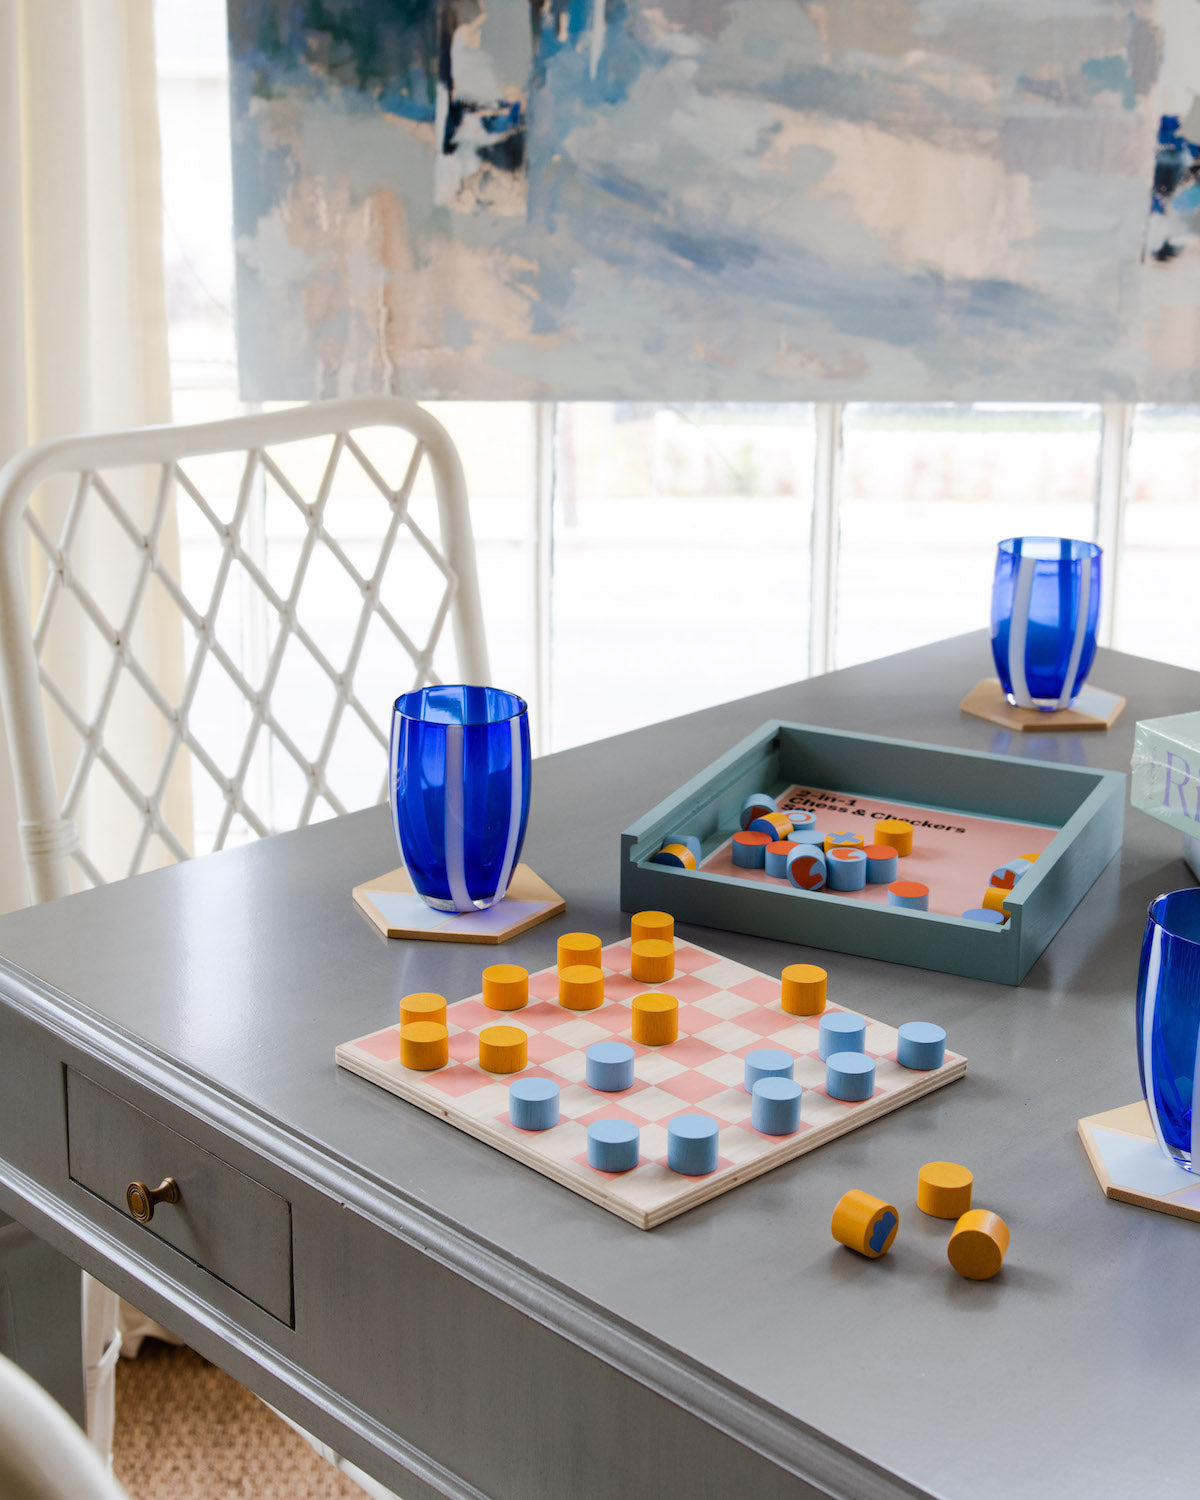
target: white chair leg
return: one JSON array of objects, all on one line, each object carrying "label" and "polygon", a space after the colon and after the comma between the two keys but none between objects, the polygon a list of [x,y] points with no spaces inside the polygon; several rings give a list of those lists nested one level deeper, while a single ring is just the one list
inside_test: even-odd
[{"label": "white chair leg", "polygon": [[116,1364],[121,1348],[121,1336],[118,1324],[119,1297],[88,1274],[82,1273],[82,1314],[85,1381],[86,1421],[88,1438],[105,1463],[112,1466],[116,1386]]}]

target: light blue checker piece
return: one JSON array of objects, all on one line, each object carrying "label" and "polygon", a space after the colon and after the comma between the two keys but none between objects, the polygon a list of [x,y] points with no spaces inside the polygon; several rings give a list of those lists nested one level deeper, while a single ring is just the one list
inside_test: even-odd
[{"label": "light blue checker piece", "polygon": [[793,1133],[799,1128],[802,1092],[802,1086],[790,1078],[762,1077],[753,1085],[751,1123],[754,1129],[764,1134],[779,1136]]},{"label": "light blue checker piece", "polygon": [[874,1089],[875,1071],[875,1060],[859,1052],[839,1052],[831,1055],[826,1061],[826,1091],[831,1097],[847,1102],[857,1102],[871,1098]]},{"label": "light blue checker piece", "polygon": [[777,852],[772,845],[767,845],[764,850],[764,863],[766,874],[778,878],[786,878],[789,859],[794,857],[800,852],[787,841],[775,841],[786,846],[786,852]]},{"label": "light blue checker piece", "polygon": [[827,888],[836,891],[851,891],[863,889],[866,883],[867,867],[867,858],[863,850],[858,848],[843,848],[840,854],[835,846],[827,855]]},{"label": "light blue checker piece", "polygon": [[776,1078],[791,1079],[793,1075],[794,1057],[781,1049],[761,1048],[749,1052],[744,1059],[744,1087],[747,1093],[753,1093],[754,1085],[762,1078]]},{"label": "light blue checker piece", "polygon": [[996,926],[1005,926],[1004,913],[988,908],[977,907],[964,910],[961,914],[963,918]]},{"label": "light blue checker piece", "polygon": [[634,1082],[634,1065],[635,1055],[632,1047],[620,1042],[600,1042],[587,1047],[585,1054],[585,1079],[588,1086],[594,1089],[607,1092],[616,1092],[631,1088]]},{"label": "light blue checker piece", "polygon": [[516,1078],[509,1086],[509,1118],[512,1125],[522,1130],[539,1131],[550,1129],[558,1123],[560,1107],[560,1087],[552,1080],[536,1077]]},{"label": "light blue checker piece", "polygon": [[767,793],[753,793],[745,799],[742,805],[739,820],[740,827],[744,832],[756,817],[766,812],[777,812],[777,800]]},{"label": "light blue checker piece", "polygon": [[862,1017],[848,1012],[827,1012],[821,1016],[819,1027],[818,1050],[820,1058],[824,1060],[839,1052],[863,1052],[865,1048],[866,1023]]},{"label": "light blue checker piece", "polygon": [[939,1068],[945,1059],[946,1032],[941,1026],[926,1022],[907,1022],[898,1028],[897,1059],[901,1066],[911,1069],[928,1071]]},{"label": "light blue checker piece", "polygon": [[[867,853],[866,879],[868,884],[890,884],[898,879],[898,854],[892,849],[886,854],[873,854],[868,848]],[[870,846],[874,848],[884,848],[888,846]]]},{"label": "light blue checker piece", "polygon": [[603,1119],[588,1125],[587,1156],[589,1165],[597,1170],[619,1172],[631,1170],[638,1164],[640,1133],[638,1127],[627,1121],[615,1119]]},{"label": "light blue checker piece", "polygon": [[692,1176],[704,1175],[717,1169],[718,1161],[719,1126],[717,1120],[705,1115],[696,1113],[678,1116],[668,1123],[668,1167],[676,1173]]},{"label": "light blue checker piece", "polygon": [[[823,846],[824,834],[817,828],[815,821],[803,826],[794,826],[792,833],[788,835],[788,841],[798,844]],[[795,815],[789,812],[789,818]]]}]

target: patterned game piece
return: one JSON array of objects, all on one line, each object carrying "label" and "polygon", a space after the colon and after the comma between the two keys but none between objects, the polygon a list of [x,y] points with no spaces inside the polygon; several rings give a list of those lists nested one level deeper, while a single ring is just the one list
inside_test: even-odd
[{"label": "patterned game piece", "polygon": [[529,996],[529,972],[521,966],[512,964],[496,964],[484,968],[482,976],[482,1003],[491,1009],[503,1011],[514,1011],[522,1008],[527,1004]]},{"label": "patterned game piece", "polygon": [[629,1089],[634,1083],[635,1054],[632,1047],[620,1042],[599,1042],[588,1047],[585,1054],[585,1081],[590,1088],[606,1092],[617,1092]]},{"label": "patterned game piece", "polygon": [[935,1070],[943,1064],[945,1052],[946,1032],[942,1027],[934,1023],[916,1021],[902,1024],[898,1029],[897,1060],[901,1066],[911,1069],[926,1071]]},{"label": "patterned game piece", "polygon": [[516,1128],[528,1131],[541,1131],[549,1129],[558,1123],[560,1111],[560,1089],[558,1083],[548,1079],[532,1077],[515,1079],[509,1086],[509,1119]]},{"label": "patterned game piece", "polygon": [[[820,1022],[840,1009],[799,1016],[783,1010],[780,968],[769,975],[681,938],[676,944],[676,977],[666,984],[640,983],[631,977],[632,946],[628,936],[603,948],[599,976],[603,1005],[576,1011],[557,1002],[561,978],[554,963],[530,973],[528,1005],[509,1016],[483,1005],[481,994],[448,997],[449,1062],[428,1072],[402,1067],[397,1020],[337,1048],[337,1062],[375,1086],[425,1110],[451,1128],[473,1135],[497,1151],[493,1171],[505,1171],[502,1152],[642,1229],[651,1228],[786,1161],[794,1159],[963,1075],[966,1060],[948,1050],[944,1066],[931,1072],[906,1070],[897,1063],[897,1029],[863,1015],[865,1053],[876,1062],[875,1091],[869,1101],[854,1103],[831,1098],[824,1089],[825,1063],[818,1056]],[[757,1049],[777,1049],[793,1059],[793,1081],[803,1089],[802,1115],[794,1132],[776,1135],[754,1128],[754,1096],[743,1089],[746,1054]],[[720,1125],[716,1170],[700,1177],[667,1169],[669,1121],[686,1112],[701,1113]],[[640,1132],[636,1162],[618,1175],[605,1175],[588,1164],[588,1125],[615,1114]],[[558,1124],[542,1132],[517,1128],[510,1119],[510,1083],[537,1079],[552,1081],[560,1088]],[[634,1087],[617,1094],[598,1093],[585,1084],[587,1048],[606,1042],[628,1043],[636,1054]],[[490,1074],[478,1062],[478,1035],[496,1024],[515,1024],[527,1033],[528,1069],[516,1075]],[[677,1024],[677,1038],[655,1044],[638,1032],[641,995],[650,997],[666,1010],[643,1013],[647,1024]]]},{"label": "patterned game piece", "polygon": [[913,826],[910,822],[900,819],[882,819],[875,823],[874,838],[875,843],[891,845],[900,857],[911,855],[913,839]]},{"label": "patterned game piece", "polygon": [[447,1002],[444,996],[430,992],[418,992],[405,996],[400,1003],[400,1022],[401,1026],[417,1021],[427,1021],[445,1025],[447,1017]]},{"label": "patterned game piece", "polygon": [[764,1077],[757,1080],[752,1089],[751,1123],[753,1128],[766,1135],[779,1136],[795,1133],[799,1125],[803,1090],[801,1085],[790,1078]]},{"label": "patterned game piece", "polygon": [[844,830],[839,830],[826,835],[823,841],[823,847],[826,857],[834,847],[865,848],[865,839],[861,833]]},{"label": "patterned game piece", "polygon": [[663,865],[690,870],[696,870],[699,858],[686,846],[680,843],[668,843],[650,857],[650,862]]},{"label": "patterned game piece", "polygon": [[891,1249],[899,1224],[899,1217],[895,1206],[855,1188],[847,1192],[839,1201],[832,1216],[831,1229],[834,1238],[843,1245],[869,1258],[878,1258]]},{"label": "patterned game piece", "polygon": [[1003,926],[1006,921],[1006,913],[995,911],[981,907],[965,909],[961,914],[963,918],[996,926]]},{"label": "patterned game piece", "polygon": [[746,831],[764,833],[772,840],[785,840],[793,830],[793,824],[786,814],[775,812],[761,814],[751,821]]},{"label": "patterned game piece", "polygon": [[582,965],[599,966],[602,947],[600,938],[592,934],[573,932],[560,936],[556,944],[557,964],[560,971],[567,968]]},{"label": "patterned game piece", "polygon": [[826,1091],[831,1097],[844,1101],[861,1101],[870,1098],[874,1089],[875,1061],[860,1051],[833,1053],[826,1061]]},{"label": "patterned game piece", "polygon": [[675,959],[674,944],[659,940],[645,939],[632,944],[631,974],[634,979],[644,983],[661,983],[670,980],[674,975]]},{"label": "patterned game piece", "polygon": [[589,1125],[587,1129],[587,1158],[589,1165],[601,1171],[624,1172],[634,1169],[638,1165],[640,1133],[637,1126],[628,1121],[616,1119],[602,1119]]},{"label": "patterned game piece", "polygon": [[604,974],[602,969],[596,966],[580,964],[561,969],[558,975],[558,1000],[560,1005],[568,1010],[585,1011],[599,1008],[604,1002]]},{"label": "patterned game piece", "polygon": [[777,800],[765,793],[753,793],[745,799],[742,805],[739,820],[741,830],[746,830],[754,818],[763,814],[777,811]]},{"label": "patterned game piece", "polygon": [[785,967],[782,972],[781,1001],[783,1010],[790,1015],[803,1016],[820,1014],[825,1008],[827,996],[827,971],[817,965],[805,964],[793,964]]},{"label": "patterned game piece", "polygon": [[897,881],[888,886],[888,906],[906,909],[927,911],[929,904],[929,888],[922,883],[915,881]]},{"label": "patterned game piece", "polygon": [[794,857],[800,857],[796,845],[787,840],[777,840],[767,844],[764,851],[766,873],[776,878],[786,878],[788,861]]},{"label": "patterned game piece", "polygon": [[1032,868],[1032,862],[1019,857],[995,869],[991,875],[989,883],[991,887],[1006,890],[1011,890],[1019,878]]},{"label": "patterned game piece", "polygon": [[793,1078],[794,1060],[792,1055],[779,1049],[763,1048],[753,1050],[745,1055],[743,1085],[747,1093],[752,1093],[755,1084],[762,1078],[780,1078],[789,1079]]},{"label": "patterned game piece", "polygon": [[786,814],[793,825],[793,833],[789,837],[795,838],[805,830],[815,831],[816,821],[816,815],[812,811],[804,809],[789,809]]},{"label": "patterned game piece", "polygon": [[864,889],[866,882],[867,857],[863,848],[836,845],[827,852],[827,888],[836,891],[850,891]]},{"label": "patterned game piece", "polygon": [[478,1036],[479,1058],[480,1067],[489,1073],[504,1074],[518,1072],[527,1065],[528,1034],[520,1028],[512,1026],[490,1026],[481,1031]]},{"label": "patterned game piece", "polygon": [[836,1053],[846,1051],[863,1051],[865,1047],[866,1025],[862,1016],[850,1012],[836,1011],[823,1014],[819,1023],[818,1040],[818,1055],[824,1061]]},{"label": "patterned game piece", "polygon": [[827,874],[827,862],[823,851],[815,844],[801,847],[794,857],[786,865],[786,873],[790,884],[798,889],[809,890],[819,890],[826,884]]},{"label": "patterned game piece", "polygon": [[754,869],[762,869],[765,865],[765,850],[768,844],[775,841],[773,834],[744,831],[733,835],[731,847],[733,863],[741,868]]},{"label": "patterned game piece", "polygon": [[889,884],[898,878],[898,855],[893,847],[883,844],[872,844],[865,847],[867,861],[866,878],[867,884]]},{"label": "patterned game piece", "polygon": [[973,1185],[973,1174],[961,1164],[934,1160],[923,1165],[918,1172],[917,1204],[920,1210],[932,1217],[957,1220],[970,1209]]},{"label": "patterned game piece", "polygon": [[675,1117],[668,1123],[668,1168],[681,1175],[696,1176],[705,1175],[716,1170],[718,1163],[719,1126],[717,1121],[703,1114],[691,1113]]},{"label": "patterned game piece", "polygon": [[634,996],[631,1003],[633,1040],[641,1045],[652,1046],[668,1045],[677,1039],[679,1006],[676,998],[658,991]]},{"label": "patterned game piece", "polygon": [[1010,1236],[1007,1224],[994,1212],[973,1209],[965,1213],[957,1222],[948,1242],[947,1253],[950,1263],[957,1273],[968,1279],[983,1280],[991,1278],[1001,1269],[1009,1244]]},{"label": "patterned game piece", "polygon": [[442,1068],[449,1060],[448,1029],[446,1025],[428,1021],[414,1021],[399,1027],[399,1053],[401,1065],[405,1068],[420,1071],[428,1071]]},{"label": "patterned game piece", "polygon": [[654,911],[645,911],[634,915],[631,919],[631,943],[647,939],[674,942],[674,917],[666,913]]},{"label": "patterned game piece", "polygon": [[681,845],[691,853],[698,864],[701,858],[702,852],[701,841],[696,835],[684,833],[675,835],[668,839],[664,840],[664,846],[671,844]]}]

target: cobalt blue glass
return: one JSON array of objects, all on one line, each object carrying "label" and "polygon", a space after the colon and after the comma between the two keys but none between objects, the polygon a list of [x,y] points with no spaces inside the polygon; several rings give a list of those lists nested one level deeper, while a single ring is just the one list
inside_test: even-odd
[{"label": "cobalt blue glass", "polygon": [[1200,1159],[1194,1141],[1200,1034],[1200,886],[1160,895],[1149,907],[1139,966],[1136,1015],[1139,1068],[1143,1092],[1159,1144],[1170,1159],[1189,1171],[1200,1171]]},{"label": "cobalt blue glass", "polygon": [[1010,705],[1051,711],[1068,707],[1084,684],[1094,659],[1101,592],[1101,548],[1093,542],[1051,537],[1017,537],[999,542],[992,596],[991,632],[993,656],[1002,689]]},{"label": "cobalt blue glass", "polygon": [[428,906],[440,911],[461,912],[487,909],[505,896],[522,848],[528,818],[531,779],[527,704],[517,695],[487,686],[439,685],[408,692],[395,700],[391,727],[389,793],[395,836],[414,888]]}]

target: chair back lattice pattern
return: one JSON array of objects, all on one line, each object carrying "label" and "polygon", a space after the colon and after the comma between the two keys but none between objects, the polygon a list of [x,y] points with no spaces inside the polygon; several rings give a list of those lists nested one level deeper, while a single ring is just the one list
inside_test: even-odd
[{"label": "chair back lattice pattern", "polygon": [[450,620],[460,681],[490,680],[462,462],[444,428],[422,408],[393,398],[362,398],[210,423],[81,436],[31,447],[0,473],[0,687],[16,783],[23,846],[36,901],[376,802],[386,793],[387,737],[392,701],[402,690],[444,680]]}]

